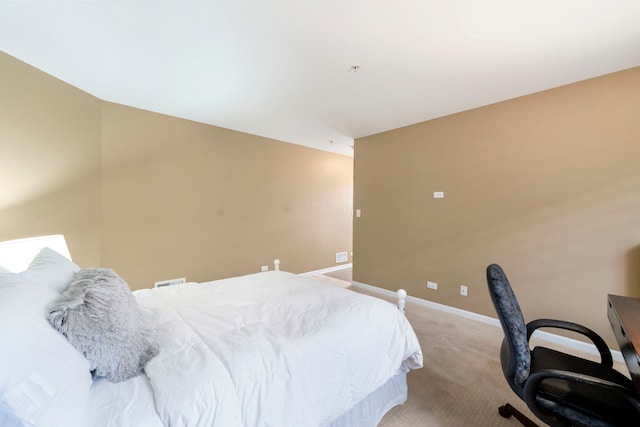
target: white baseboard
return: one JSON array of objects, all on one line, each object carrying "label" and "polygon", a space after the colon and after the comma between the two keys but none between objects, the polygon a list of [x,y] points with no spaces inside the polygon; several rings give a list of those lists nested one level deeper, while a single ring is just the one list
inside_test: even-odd
[{"label": "white baseboard", "polygon": [[[501,328],[499,320],[495,318],[464,310],[437,303],[408,295],[406,301],[422,306],[446,312]],[[556,344],[561,345],[581,351],[596,355],[599,354],[595,346],[592,344],[544,331],[535,331],[534,336]],[[353,281],[351,285],[382,294],[392,298],[397,298],[396,292],[362,283]],[[623,362],[624,360],[619,350],[610,350],[615,361]]]},{"label": "white baseboard", "polygon": [[352,263],[345,263],[347,264],[342,264],[332,267],[322,269],[303,273],[300,273],[301,276],[314,276],[323,274],[340,270],[350,268],[352,267]]}]

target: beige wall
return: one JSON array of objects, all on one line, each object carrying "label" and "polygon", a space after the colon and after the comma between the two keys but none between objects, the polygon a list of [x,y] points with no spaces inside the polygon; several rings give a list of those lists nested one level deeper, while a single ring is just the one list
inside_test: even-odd
[{"label": "beige wall", "polygon": [[353,158],[338,155],[109,103],[103,107],[102,148],[102,263],[116,268],[129,278],[131,286],[143,287],[154,281],[186,276],[188,280],[202,281],[260,271],[262,265],[273,267],[274,258],[281,258],[283,270],[302,272],[334,266],[336,252],[351,251],[352,219]]},{"label": "beige wall", "polygon": [[351,251],[353,158],[196,123],[102,101],[0,52],[0,183],[0,240],[58,233],[65,234],[74,260],[82,267],[98,266],[115,268],[134,289],[152,286],[154,281],[179,277],[200,281],[254,272],[280,257],[284,270],[302,272],[335,266],[335,252]]},{"label": "beige wall", "polygon": [[[640,67],[360,139],[355,142],[355,167],[354,208],[362,210],[362,217],[354,220],[354,280],[393,290],[403,286],[416,297],[495,317],[487,290],[485,270],[488,263],[500,263],[510,278],[527,319],[546,317],[564,318],[589,325],[605,336],[612,346],[616,346],[606,316],[607,293],[640,297]],[[469,286],[469,297],[458,296],[461,283]],[[438,291],[426,289],[426,280],[438,282]],[[444,191],[445,199],[433,199],[433,191]]]},{"label": "beige wall", "polygon": [[65,235],[74,260],[83,265],[94,265],[100,262],[100,136],[101,104],[100,100],[37,70],[0,51],[0,241],[26,237],[61,233]]}]

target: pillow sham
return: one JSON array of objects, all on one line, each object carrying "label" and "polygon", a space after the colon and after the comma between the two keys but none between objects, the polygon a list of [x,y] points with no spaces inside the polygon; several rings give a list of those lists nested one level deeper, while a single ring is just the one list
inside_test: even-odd
[{"label": "pillow sham", "polygon": [[79,271],[80,267],[64,256],[53,250],[48,247],[43,247],[31,262],[27,270],[22,273],[31,279],[45,284],[60,293],[66,289],[71,282],[75,273]]},{"label": "pillow sham", "polygon": [[112,382],[120,382],[136,376],[142,373],[147,362],[157,354],[158,350],[154,334],[148,326],[148,320],[138,305],[126,282],[111,269],[96,268],[80,270],[76,273],[71,284],[58,300],[49,305],[48,320],[75,348],[87,358],[94,377],[103,377]]},{"label": "pillow sham", "polygon": [[88,363],[46,320],[46,306],[60,296],[57,292],[41,283],[29,279],[20,274],[7,273],[0,275],[0,376],[0,411],[4,420],[20,420],[22,424],[35,425],[43,427],[86,425],[85,410],[92,382]]}]

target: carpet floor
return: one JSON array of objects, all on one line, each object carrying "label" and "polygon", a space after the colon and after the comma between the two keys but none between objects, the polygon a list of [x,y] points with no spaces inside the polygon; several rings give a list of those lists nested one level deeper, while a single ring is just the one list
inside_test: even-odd
[{"label": "carpet floor", "polygon": [[[385,415],[378,427],[432,426],[437,427],[484,426],[491,427],[509,426],[516,427],[521,426],[516,419],[504,419],[498,413],[498,407],[508,402],[535,421],[536,419],[521,400],[512,392],[503,375],[499,359],[499,350],[503,337],[502,330],[495,326],[439,310],[407,302],[406,315],[417,335],[424,355],[424,367],[408,374],[408,399],[405,404],[394,408]],[[325,280],[346,286],[350,284],[349,271],[340,271],[324,275]],[[351,289],[395,302],[391,299],[361,288],[351,287]],[[577,354],[575,349],[560,348],[556,345],[537,340],[537,342]],[[616,368],[627,375],[626,367],[623,362],[616,362]],[[588,354],[578,354],[591,359],[595,357]]]}]

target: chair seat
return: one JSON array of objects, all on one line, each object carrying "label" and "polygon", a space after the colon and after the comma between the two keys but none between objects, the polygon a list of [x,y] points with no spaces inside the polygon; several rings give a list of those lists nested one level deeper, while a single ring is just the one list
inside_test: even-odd
[{"label": "chair seat", "polygon": [[[603,423],[594,423],[592,419],[589,425],[640,426],[637,412],[630,403],[623,399],[616,399],[613,395],[600,392],[590,385],[554,379],[544,380],[540,387],[539,402],[545,407],[558,415],[579,412],[590,415],[596,419],[600,419]],[[543,347],[535,347],[531,354],[531,374],[549,369],[562,370],[587,375],[615,383],[635,393],[633,382],[621,373],[598,363],[551,349]]]}]

